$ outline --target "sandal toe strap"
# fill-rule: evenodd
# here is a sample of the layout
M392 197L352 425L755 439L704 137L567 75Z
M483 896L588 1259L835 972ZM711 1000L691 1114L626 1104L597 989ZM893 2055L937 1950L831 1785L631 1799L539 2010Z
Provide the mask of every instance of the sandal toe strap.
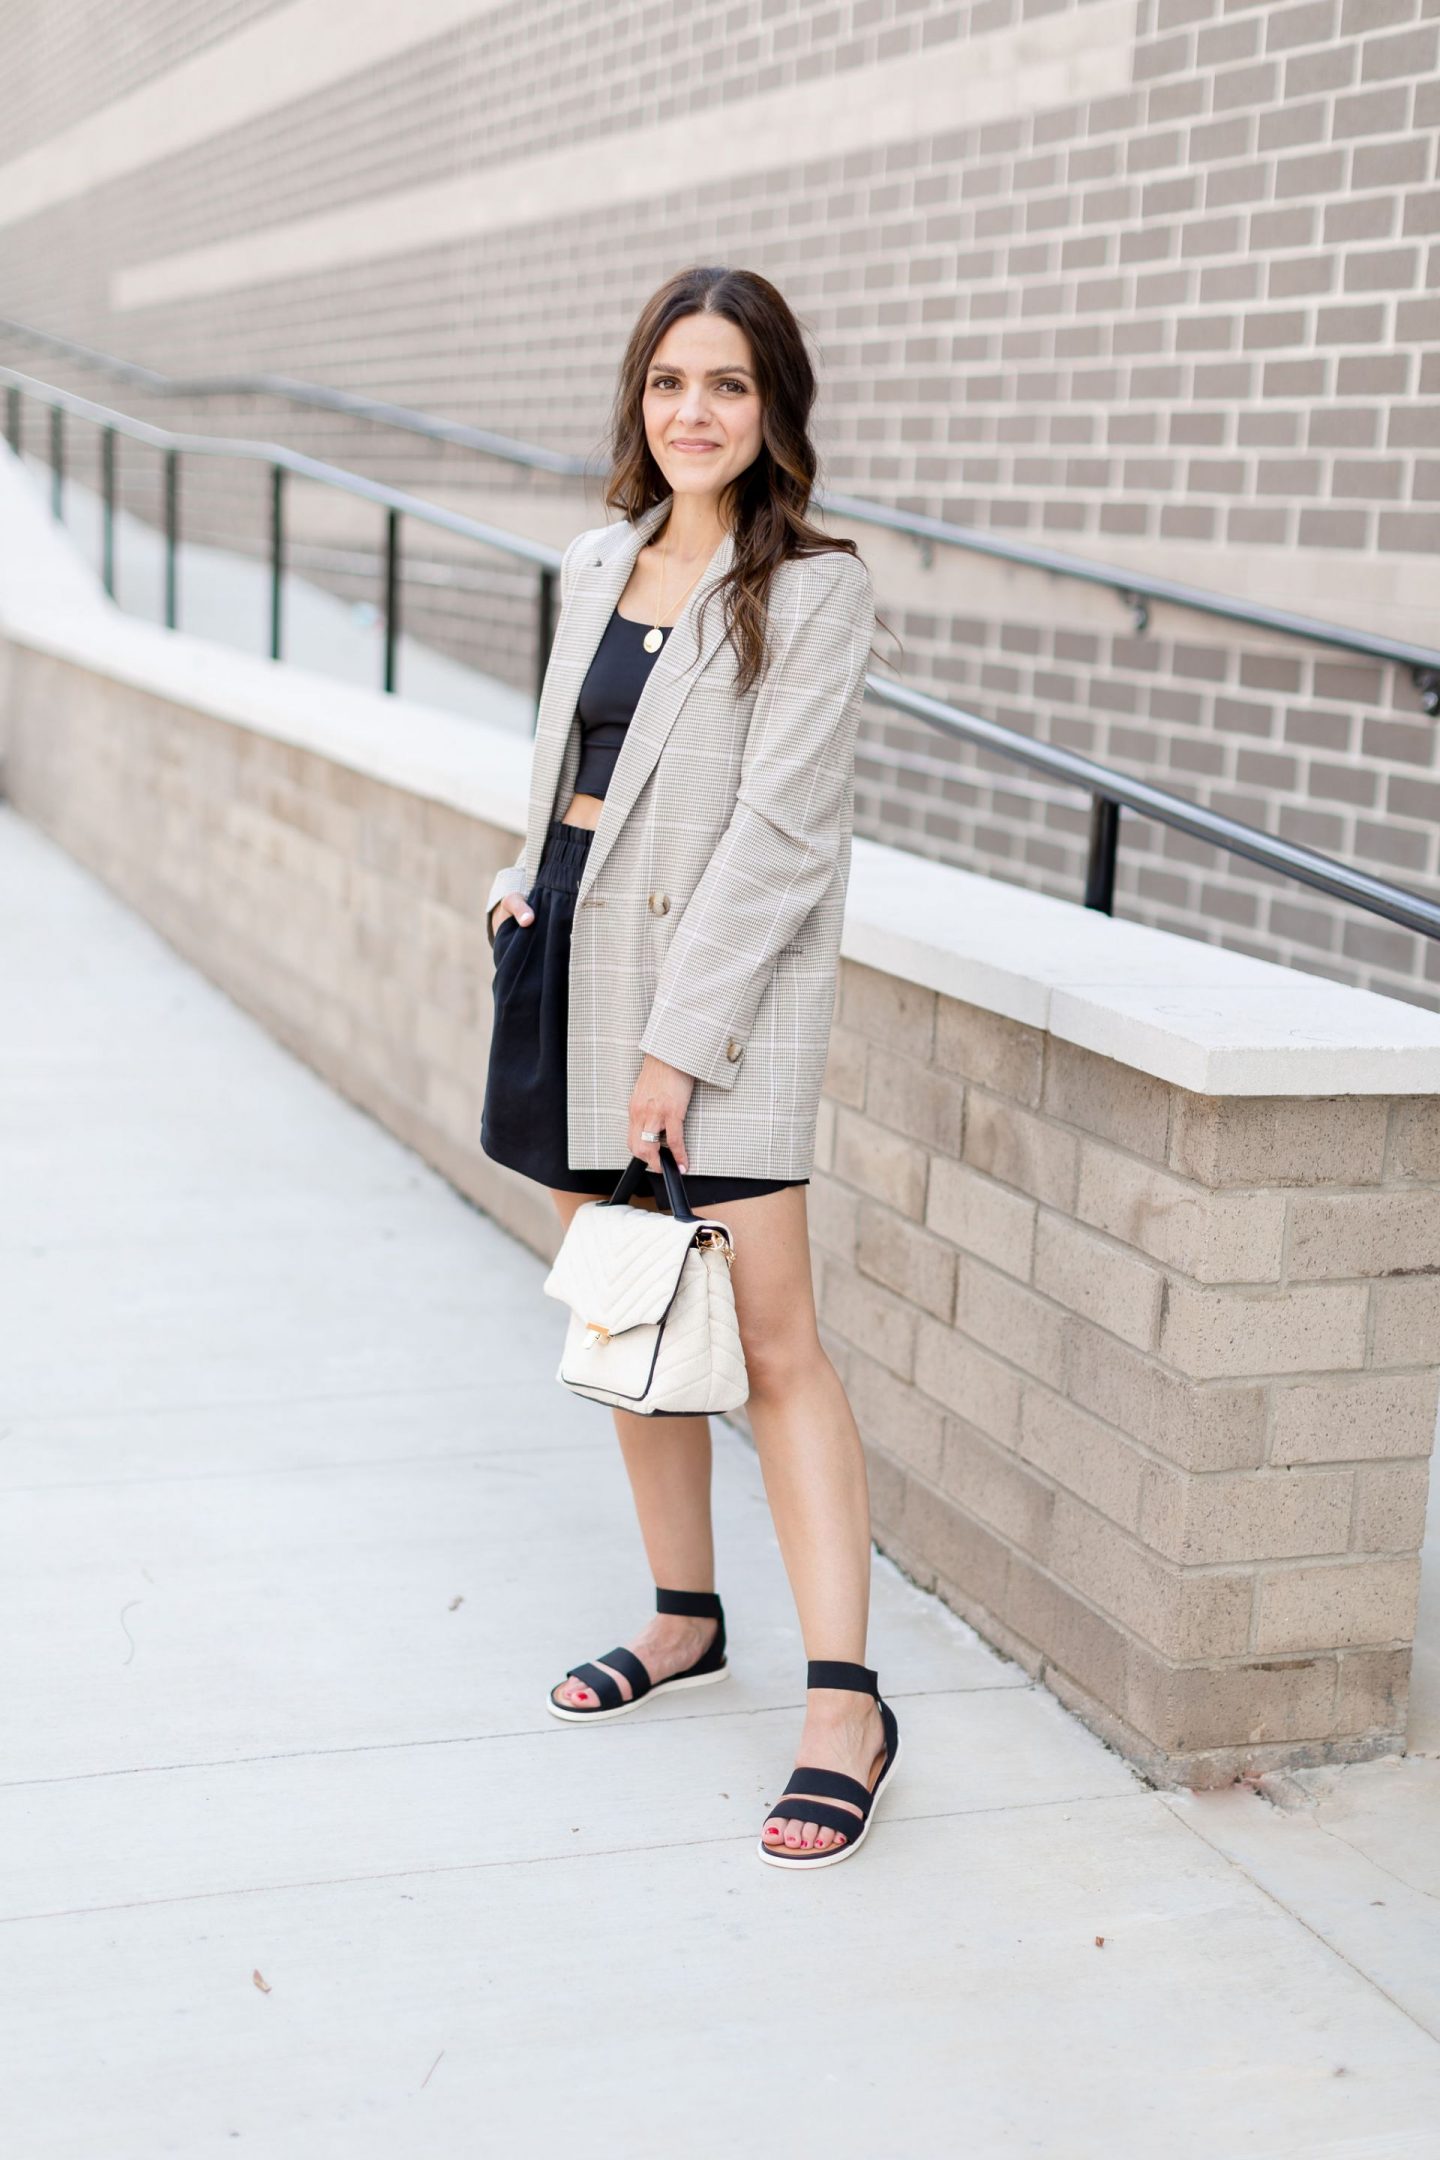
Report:
M788 1820L811 1822L830 1828L852 1839L863 1826L862 1821L846 1811L822 1801L806 1800L803 1805L788 1809L780 1803L770 1810L770 1815L783 1815Z
M586 1662L568 1670L567 1677L578 1679L592 1690L598 1697L601 1707L608 1709L618 1707L625 1698L615 1678L595 1663Z
M861 1781L842 1773L820 1768L807 1768L803 1766L794 1772L783 1790L784 1795L806 1793L833 1800L848 1800L865 1812L869 1811L873 1795Z
M622 1646L605 1653L602 1662L621 1674L630 1682L633 1700L637 1700L650 1690L653 1683L650 1673L641 1660L630 1650Z

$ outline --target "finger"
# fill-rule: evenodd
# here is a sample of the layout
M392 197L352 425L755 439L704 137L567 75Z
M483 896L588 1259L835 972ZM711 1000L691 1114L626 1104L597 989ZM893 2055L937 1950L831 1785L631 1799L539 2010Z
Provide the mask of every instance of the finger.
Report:
M683 1117L678 1117L671 1120L669 1131L674 1137L667 1137L667 1143L679 1169L683 1173L688 1172L688 1160L684 1140Z

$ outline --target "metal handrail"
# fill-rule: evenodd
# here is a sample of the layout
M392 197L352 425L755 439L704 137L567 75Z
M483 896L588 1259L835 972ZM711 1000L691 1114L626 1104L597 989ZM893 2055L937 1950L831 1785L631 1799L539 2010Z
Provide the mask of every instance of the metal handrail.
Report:
M115 439L125 437L159 450L165 459L165 627L178 627L179 460L182 455L235 458L270 468L271 658L281 658L281 615L285 548L284 475L290 475L322 484L385 509L384 689L395 689L400 615L400 520L402 516L493 548L533 565L539 570L540 610L537 698L553 631L555 584L564 551L493 526L385 483L271 442L172 431L123 414L0 365L0 383L7 391L6 435L13 451L20 448L20 399L27 396L49 409L53 511L58 518L63 512L63 414L90 421L102 429L102 545L105 591L114 597Z
M1135 569L1118 568L1059 550L838 492L816 490L814 503L826 512L909 537L928 547L938 543L1113 591L1130 607L1137 635L1148 629L1150 604L1160 602L1270 633L1313 643L1408 669L1427 715L1440 715L1440 649L1241 599ZM379 423L554 475L575 478L604 478L604 470L582 457L559 452L382 400L270 373L174 377L1 315L0 330L41 344L160 394L195 397L261 395Z
M30 396L49 410L53 514L63 516L65 414L92 421L102 429L105 587L114 596L115 444L121 436L160 450L165 463L166 625L174 629L178 621L179 460L182 455L231 456L271 468L272 658L281 658L281 589L284 561L283 480L286 473L316 481L386 509L385 691L394 692L396 635L399 617L399 523L402 515L502 550L537 566L540 572L539 693L553 640L555 582L563 552L277 444L173 432L119 413L1 366L0 382L7 390L7 432L12 450L20 448L20 398ZM1091 811L1084 905L1113 914L1120 813L1123 807L1429 937L1440 939L1440 904L1065 750L1036 740L899 683L867 673L864 691L877 702L1088 793Z
M1300 845L1272 835L1054 745L1044 743L904 685L869 676L866 690L880 703L978 747L1026 765L1091 795L1092 815L1085 904L1112 913L1119 812L1122 807L1218 847L1427 936L1440 938L1440 904Z

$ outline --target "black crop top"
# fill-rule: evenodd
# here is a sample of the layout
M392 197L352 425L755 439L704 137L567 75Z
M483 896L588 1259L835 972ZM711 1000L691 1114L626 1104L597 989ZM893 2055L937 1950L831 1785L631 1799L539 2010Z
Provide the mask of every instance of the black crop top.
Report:
M582 729L581 755L573 791L603 797L607 792L616 759L638 699L671 626L662 628L662 644L655 655L646 651L643 641L651 625L624 617L616 610L609 620L576 701Z

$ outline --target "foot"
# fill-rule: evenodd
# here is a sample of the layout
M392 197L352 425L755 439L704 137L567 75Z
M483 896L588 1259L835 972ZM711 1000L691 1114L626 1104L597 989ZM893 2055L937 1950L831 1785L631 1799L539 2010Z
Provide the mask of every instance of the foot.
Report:
M826 1768L855 1778L872 1789L884 1762L884 1729L876 1699L847 1690L815 1688L808 1691L806 1717L794 1767ZM791 1793L785 1797L785 1807L793 1813L774 1813L763 1823L763 1843L776 1849L826 1847L847 1843L846 1834L805 1818L803 1794ZM857 1827L862 1820L859 1810L846 1801L829 1801L825 1804L855 1815Z
M665 1614L656 1614L641 1633L627 1641L625 1646L642 1661L654 1684L669 1678L696 1662L714 1642L719 1626L718 1619ZM568 1678L551 1690L552 1700L561 1707L587 1709L599 1707L599 1699L594 1690L578 1679ZM588 1660L613 1676L624 1700L629 1700L634 1692L626 1676L605 1664L602 1658Z

